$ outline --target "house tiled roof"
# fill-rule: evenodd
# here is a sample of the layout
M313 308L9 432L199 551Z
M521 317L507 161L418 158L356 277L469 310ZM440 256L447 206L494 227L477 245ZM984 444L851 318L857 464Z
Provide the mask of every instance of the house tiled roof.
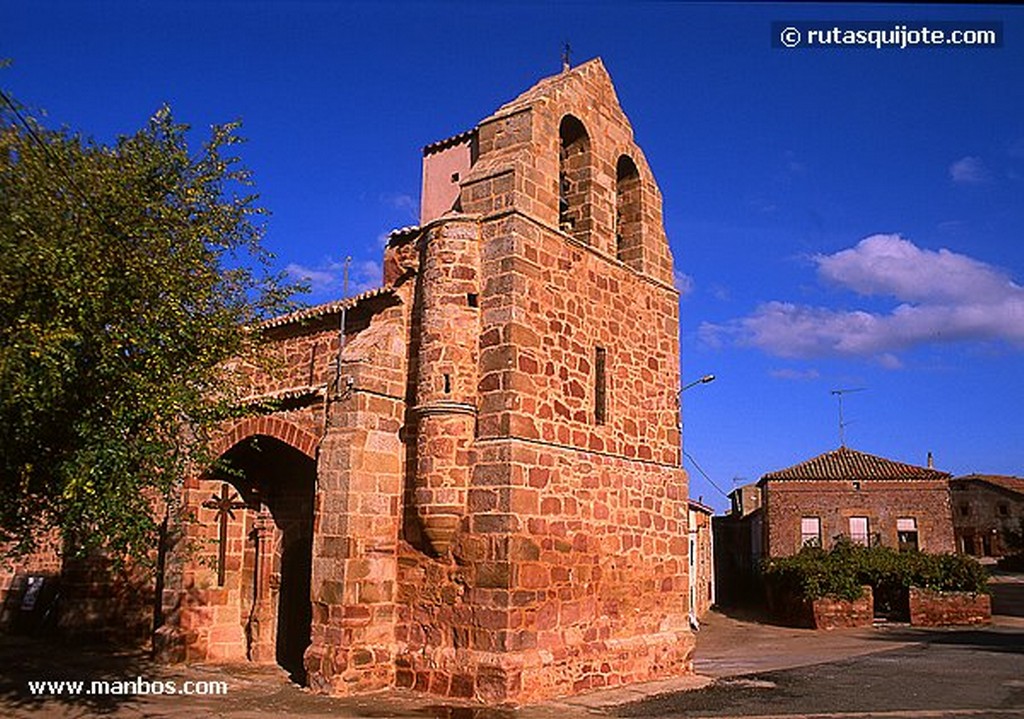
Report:
M477 131L476 127L470 129L444 139L429 144L423 147L422 151L424 156L426 156L447 148L470 140Z
M274 328L305 321L337 313L344 309L351 309L364 301L384 295L395 293L394 287L382 286L345 299L304 308L288 314L266 320L260 324L260 328L267 329Z
M987 483L1020 494L1024 495L1024 478L1002 475L976 474L955 477L952 481L957 482L977 481Z
M715 510L711 507L697 500L692 499L688 499L688 506L690 510L701 512L708 515L713 515Z
M768 473L762 476L761 483L773 480L941 480L951 477L948 473L929 468L902 463L851 449L844 446L787 468Z

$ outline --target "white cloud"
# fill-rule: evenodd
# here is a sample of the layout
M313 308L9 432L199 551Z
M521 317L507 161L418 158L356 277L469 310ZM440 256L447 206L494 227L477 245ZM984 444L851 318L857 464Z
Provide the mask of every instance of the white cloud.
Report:
M730 302L732 299L732 292L729 287L725 286L726 285L714 284L711 291L713 297L717 300L723 302Z
M807 166L802 162L797 159L796 153L791 150L788 150L784 153L785 157L786 170L791 174L802 174L806 172Z
M790 368L783 368L769 371L770 376L779 379L791 381L809 381L818 379L821 375L817 369L798 370Z
M897 234L878 234L864 239L853 248L830 255L818 255L813 258L821 278L831 283L851 289L863 295L885 295L908 301L936 302L941 301L975 301L981 299L997 299L1004 296L1012 283L1005 273L987 264L964 255L943 249L937 251L922 249Z
M766 214L774 213L778 209L777 204L763 197L755 197L747 201L748 206L759 213Z
M419 204L417 199L411 195L404 193L382 193L378 199L382 204L392 209L400 211L409 220L413 222L417 222L419 217Z
M899 303L889 312L840 310L775 301L763 303L749 316L718 325L706 323L700 328L700 336L713 347L728 343L759 348L772 355L789 358L842 357L870 358L891 369L901 365L897 353L919 345L975 341L1003 341L1024 348L1024 288L1012 282L1006 273L981 261L947 250L924 250L897 235L874 235L845 251L814 257L821 280L863 295L891 296Z
M350 295L358 294L381 286L383 281L383 269L381 263L373 260L364 260L360 261L354 261L350 270Z
M344 295L344 262L328 258L315 267L307 267L294 262L285 267L285 272L292 278L306 281L310 286L310 296L315 301L339 299ZM382 282L382 267L380 263L372 260L353 260L349 268L348 297L379 287Z
M291 279L309 284L311 294L321 293L334 284L335 279L333 273L324 270L309 268L297 263L290 263L285 268L285 272Z
M694 281L690 276L681 271L677 270L674 273L674 286L679 292L681 296L685 296L691 293L694 288Z
M991 179L991 175L985 164L980 158L973 156L966 156L952 163L949 168L950 177L953 182L963 184L979 184L987 182Z

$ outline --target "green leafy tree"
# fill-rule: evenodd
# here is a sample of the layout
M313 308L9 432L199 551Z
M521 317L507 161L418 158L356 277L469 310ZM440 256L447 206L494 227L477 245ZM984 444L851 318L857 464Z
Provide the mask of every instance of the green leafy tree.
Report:
M205 436L235 403L228 358L253 356L260 334L251 330L261 318L287 310L295 288L270 269L270 256L262 246L264 210L257 205L250 174L233 154L240 140L237 123L213 127L208 141L195 153L188 143L189 127L175 122L168 107L161 108L140 131L105 145L65 129L50 130L4 94L0 99L0 469L0 540L22 552L47 528L59 528L67 550L78 552L100 547L111 556L142 555L150 547L161 500L170 499L189 465L201 460Z

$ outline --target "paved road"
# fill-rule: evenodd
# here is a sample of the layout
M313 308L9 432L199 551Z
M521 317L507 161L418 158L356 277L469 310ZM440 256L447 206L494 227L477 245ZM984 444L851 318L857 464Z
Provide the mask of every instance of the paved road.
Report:
M728 717L846 719L865 717L920 718L933 717L1024 717L1024 626L928 633L927 639L898 648L815 665L722 678L706 689L653 697L615 708L616 717Z

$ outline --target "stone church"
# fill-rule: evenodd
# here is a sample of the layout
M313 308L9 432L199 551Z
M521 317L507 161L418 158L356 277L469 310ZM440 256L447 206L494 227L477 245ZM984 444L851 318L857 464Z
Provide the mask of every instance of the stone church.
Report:
M155 645L168 660L276 662L317 692L347 694L396 687L493 703L516 703L690 672L694 641L688 626L688 489L680 449L678 294L663 224L660 192L600 58L542 80L467 131L424 147L420 226L393 231L386 247L381 288L264 323L281 371L248 370L251 413L224 428L215 448L222 461L185 484L184 503L195 519L177 528L189 539L167 557Z

